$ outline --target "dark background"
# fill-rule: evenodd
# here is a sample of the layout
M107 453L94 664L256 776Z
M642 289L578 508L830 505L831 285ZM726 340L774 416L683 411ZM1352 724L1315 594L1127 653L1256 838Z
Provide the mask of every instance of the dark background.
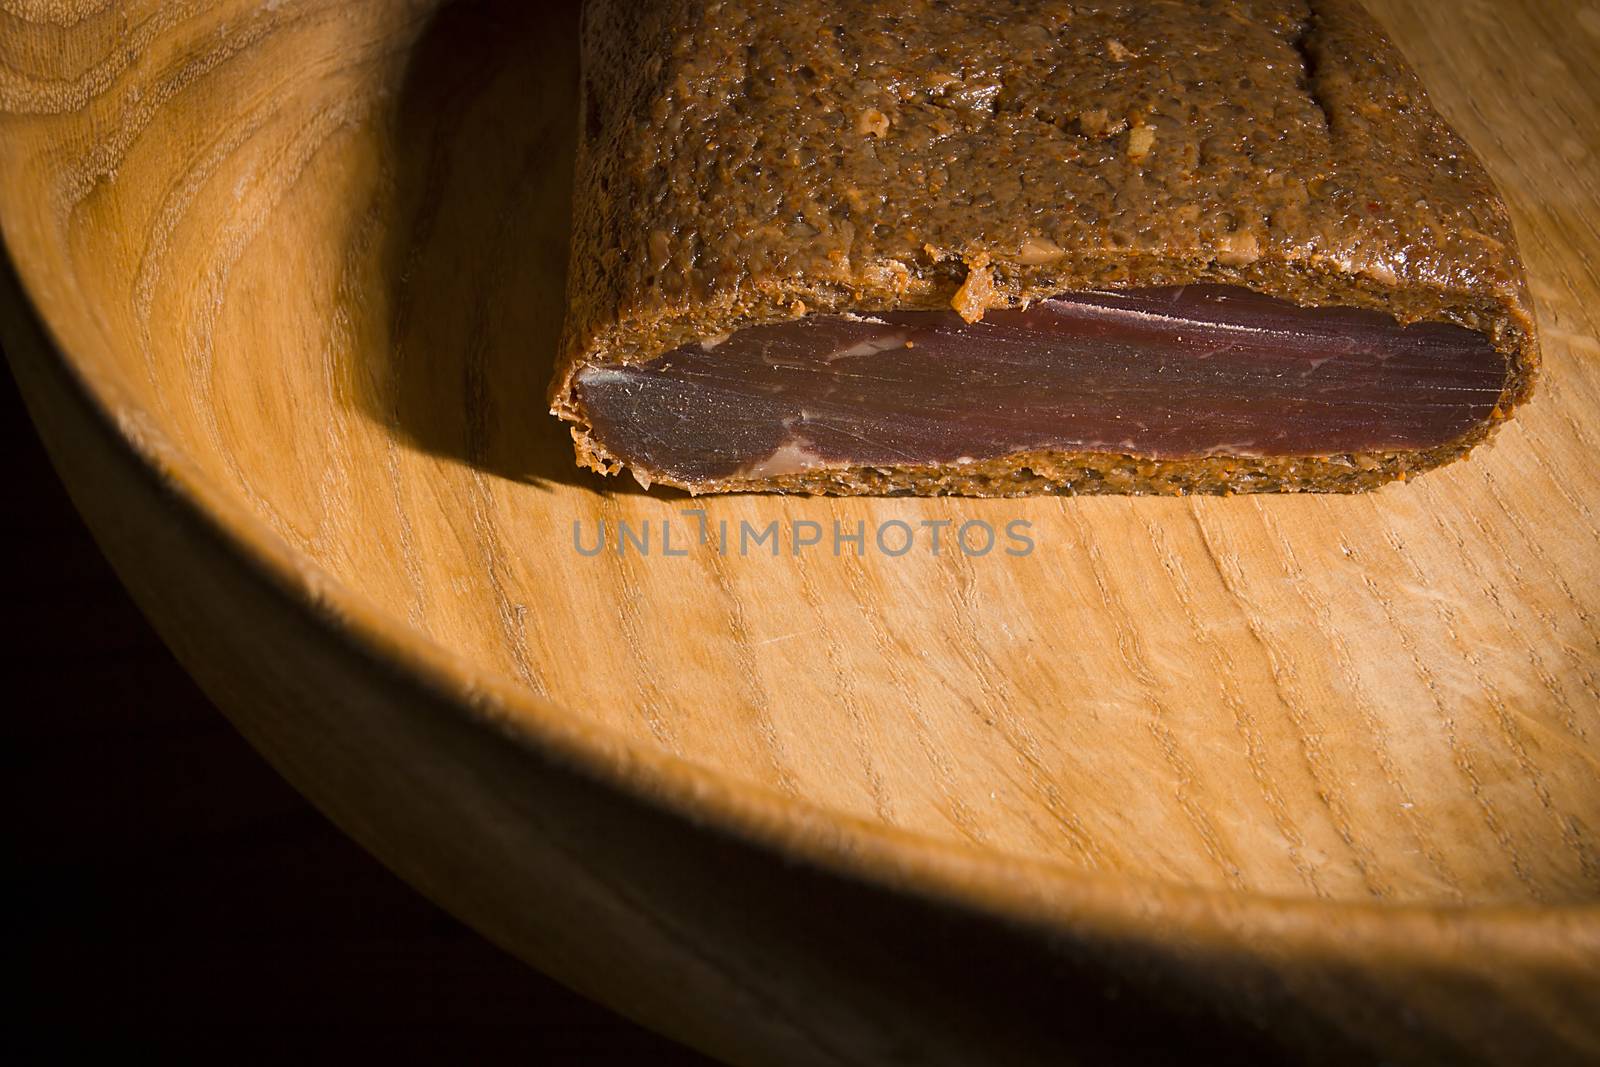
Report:
M6 370L0 376L7 487L0 580L0 657L4 663L4 726L12 882L7 958L15 986L7 1011L20 1024L59 1028L51 1042L109 1039L122 1050L213 1043L231 1059L379 1055L403 1061L469 1053L491 1062L704 1064L710 1062L593 1004L500 951L405 885L331 825L263 762L188 678L117 582L58 482Z

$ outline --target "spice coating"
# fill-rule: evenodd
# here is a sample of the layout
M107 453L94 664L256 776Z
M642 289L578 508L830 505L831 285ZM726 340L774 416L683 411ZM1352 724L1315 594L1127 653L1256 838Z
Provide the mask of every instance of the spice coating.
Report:
M1441 320L1484 332L1509 364L1499 416L1527 397L1538 349L1508 217L1480 163L1430 106L1415 76L1355 0L1269 0L1179 4L964 0L879 4L833 0L799 0L778 10L759 2L671 0L644 6L596 0L585 9L582 103L566 340L552 389L553 411L574 423L579 462L611 473L621 465L592 435L572 383L583 366L641 362L694 340L800 315L952 309L965 318L1077 290L1217 282L1239 285L1303 304L1382 309L1402 321ZM1104 453L1009 456L952 472L935 465L805 472L748 484L731 479L685 486L699 491L750 488L829 492L1229 491L1366 488L1461 455L1494 427L1491 419L1448 446L1415 453L1161 461Z

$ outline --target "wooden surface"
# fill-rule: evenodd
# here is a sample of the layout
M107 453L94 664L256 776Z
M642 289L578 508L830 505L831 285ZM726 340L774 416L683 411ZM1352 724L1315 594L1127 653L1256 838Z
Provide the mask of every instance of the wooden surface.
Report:
M581 474L540 400L559 323L573 113L571 11L513 3L84 3L0 7L0 223L32 307L88 396L171 492L149 498L62 426L84 417L42 361L19 370L77 498L147 610L248 735L301 787L401 871L540 964L703 1046L747 1058L778 1040L754 1023L662 1020L669 993L605 981L572 945L558 959L503 894L469 882L470 856L441 859L445 827L407 832L351 783L390 770L330 741L339 727L296 684L370 685L372 665L300 664L317 647L288 620L338 635L424 704L458 708L657 811L894 891L1082 933L1208 946L1250 961L1206 1003L1257 1015L1273 974L1309 964L1345 975L1347 1004L1302 1033L1356 1032L1401 1055L1409 1029L1502 1036L1535 1031L1570 1051L1600 1041L1577 1009L1600 978L1600 470L1596 470L1600 284L1600 8L1551 3L1390 3L1374 8L1508 196L1534 286L1548 367L1538 398L1471 461L1361 498L841 501L737 497L695 502ZM693 531L686 506L731 523L1031 522L1032 554L783 555L581 556L571 538L601 520ZM128 509L170 507L215 532L218 574L236 560L288 599L254 618L162 553L203 550L110 510L113 497ZM1389 989L1385 978L1443 970L1505 1013L1462 1012L1474 997ZM478 798L484 783L518 781L509 763L471 785L396 741L417 780ZM1365 1014L1380 989L1426 1021L1382 1028ZM276 661L231 640L230 625L283 636ZM828 989L827 971L785 957L793 989ZM1324 994L1315 981L1284 994L1303 1008ZM384 737L434 737L410 718Z
M197 1045L232 1061L246 1042L258 1058L386 1056L404 1062L469 1054L481 1062L706 1064L707 1060L586 1001L494 946L414 892L321 816L260 759L189 678L122 588L62 490L8 373L0 372L0 439L7 457L8 520L0 528L0 639L13 692L40 694L33 714L4 716L10 862L8 956L26 980L10 1000L11 1034L49 1028L54 1050L195 1052Z

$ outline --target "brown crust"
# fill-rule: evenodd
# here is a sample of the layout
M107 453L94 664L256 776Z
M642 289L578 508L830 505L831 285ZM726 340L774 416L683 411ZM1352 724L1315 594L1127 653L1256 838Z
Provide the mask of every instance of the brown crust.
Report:
M755 0L673 0L651 5L592 0L584 13L582 117L565 343L551 390L552 412L572 422L579 463L613 474L622 464L590 436L572 378L585 365L645 361L688 341L799 314L952 308L968 316L1079 289L1212 282L1239 284L1302 304L1374 307L1405 321L1443 320L1486 332L1509 365L1497 422L1530 394L1538 347L1509 217L1480 162L1431 107L1415 75L1355 0L1275 0L1197 5L970 1L881 5L849 0L796 0L779 10ZM1161 461L1083 452L1016 455L967 466L818 470L778 478L686 485L690 490L1001 495L1054 491L1167 492L1353 491L1456 459L1493 430L1492 422L1443 447L1413 454Z

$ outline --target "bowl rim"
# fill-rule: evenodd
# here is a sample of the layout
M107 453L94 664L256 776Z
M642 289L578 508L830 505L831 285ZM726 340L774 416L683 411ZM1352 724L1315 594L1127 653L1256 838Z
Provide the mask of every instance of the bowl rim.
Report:
M615 792L784 860L798 860L890 892L908 894L1052 932L1164 941L1178 933L1189 945L1289 947L1312 958L1347 959L1377 949L1415 959L1457 957L1463 947L1531 962L1565 956L1577 931L1600 936L1600 900L1535 903L1405 901L1271 894L1085 870L1054 860L1029 857L888 825L791 796L580 718L496 671L484 671L374 603L285 542L239 500L216 488L116 381L96 378L68 352L44 317L12 247L9 227L0 226L0 306L12 306L14 325L5 338L10 359L22 348L63 370L75 401L135 458L139 470L240 565L298 606L317 628L392 673L396 679L429 692L477 726L493 730L530 754L554 760Z

